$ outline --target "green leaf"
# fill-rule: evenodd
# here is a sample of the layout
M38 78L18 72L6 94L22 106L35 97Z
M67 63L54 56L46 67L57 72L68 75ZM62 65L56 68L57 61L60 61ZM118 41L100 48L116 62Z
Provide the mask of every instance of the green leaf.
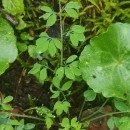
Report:
M25 43L17 43L18 48L20 52L25 52L27 49L27 44Z
M39 54L44 52L48 49L49 43L49 42L46 37L42 37L36 40L36 50Z
M78 46L79 41L76 33L72 33L74 34L70 34L70 40L74 46Z
M61 121L61 126L64 127L66 128L64 129L68 129L66 130L70 129L70 123L68 118L63 118L62 123Z
M77 55L71 55L66 61L66 63L70 63L74 61L77 57Z
M3 130L14 130L14 128L10 125L6 125L5 129Z
M47 117L46 116L45 120L47 128L48 129L50 129L53 124L53 120L51 118Z
M61 67L56 70L56 74L59 79L62 79L64 75L64 67Z
M34 128L35 126L35 124L31 123L27 123L24 127L25 130L30 130Z
M40 18L44 18L42 19L46 20L53 14L51 13L45 13L45 14L39 17Z
M108 119L107 124L110 129L111 130L113 130L115 126L114 119L113 117L112 117Z
M66 67L65 69L65 73L66 77L70 79L74 79L75 77L75 73L74 75L73 69L69 68L71 67Z
M85 47L80 56L80 70L81 68L83 78L92 89L97 93L102 93L104 97L115 97L119 98L126 99L126 96L130 94L130 86L129 88L130 82L130 42L129 38L130 34L130 24L117 23L109 26L108 30L104 33L92 39L91 38L90 44Z
M57 101L54 106L54 110L56 110L56 113L58 116L62 114L63 112L63 111L67 113L68 110L70 106L70 103L66 101L62 102L61 101Z
M40 33L39 37L43 37L47 39L46 40L50 37L48 35L46 32L41 32L43 33Z
M63 101L65 102L62 102L64 112L66 112L67 113L70 106L71 106L69 102L67 101Z
M51 8L47 6L42 6L39 8L43 11L48 12L53 12Z
M60 93L59 91L55 91L51 97L51 98L55 98L59 97Z
M33 40L34 39L30 34L26 32L22 32L20 36L20 38L24 41L29 40Z
M70 17L74 18L78 18L78 13L73 9L65 8L65 10Z
M75 117L71 119L71 127L75 128L75 130L81 130L81 124L77 122L77 118Z
M57 76L53 78L52 82L55 87L59 88L60 84L60 80Z
M54 110L56 110L56 114L59 115L61 115L63 111L62 104L62 102L58 101L57 101L54 106Z
M24 5L23 0L2 0L2 4L3 4L5 10L9 13L13 15L22 15L20 14L24 13Z
M52 57L56 54L56 48L54 43L52 39L49 44L49 52Z
M11 120L11 123L9 124L14 125L20 125L20 122L17 120Z
M40 71L40 80L43 81L47 78L47 70L48 69L44 68Z
M85 37L83 33L76 33L77 36L79 41L84 41L85 39Z
M80 25L74 25L71 30L72 31L79 33L84 33L85 32L85 28Z
M129 130L130 128L130 118L126 116L122 117L121 117L119 121L121 123L118 128L120 129L118 130Z
M88 90L84 92L84 97L85 97L87 101L93 101L96 97L96 93L92 90Z
M118 100L114 100L114 104L117 110L121 111L125 111L130 110L130 106L128 106L122 101Z
M72 9L73 8L78 10L80 7L78 3L79 2L71 2L67 3L67 5L65 7L65 9L68 8Z
M7 103L12 101L13 99L13 97L12 96L8 96L3 99L3 103Z
M6 104L2 104L2 108L5 110L11 110L12 108L10 105Z
M41 68L41 65L37 63L35 63L33 67L28 73L33 74L35 74L39 72Z
M10 25L5 19L1 18L0 19L0 66L1 64L0 70L0 74L4 73L7 68L8 68L9 64L10 63L14 62L17 57L18 53L18 51L16 45L16 38L14 34L14 30L13 29ZM5 62L5 66L4 64Z
M76 126L77 122L77 118L75 117L71 119L71 126L74 127Z
M48 19L46 25L48 27L49 27L55 24L56 20L56 14L54 12Z
M53 42L54 42L56 47L61 50L62 48L62 44L60 40L55 38L54 37Z
M1 61L0 64L0 75L4 73L5 71L9 66L9 65L8 61Z
M17 30L21 30L26 28L27 24L26 23L22 18L22 17L17 18L19 19L19 23L16 28Z
M30 56L30 57L35 58L37 55L36 50L36 46L34 45L29 45L28 48L28 52Z
M81 73L80 69L75 67L71 67L72 72L73 71L75 76L80 76L81 74Z
M62 91L66 91L67 90L71 88L69 87L71 87L73 82L72 81L68 81L64 84L63 85L61 89Z

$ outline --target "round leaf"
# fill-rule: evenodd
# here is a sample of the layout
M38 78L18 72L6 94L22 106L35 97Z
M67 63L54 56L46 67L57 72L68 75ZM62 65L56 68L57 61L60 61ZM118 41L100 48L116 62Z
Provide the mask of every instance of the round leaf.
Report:
M96 93L92 90L88 90L84 92L84 97L85 97L87 101L93 101L96 97Z
M80 56L80 70L81 68L83 78L94 91L98 93L102 92L102 94L106 97L116 97L126 99L126 94L127 96L130 92L130 39L129 41L130 33L130 24L129 24L115 23L117 24L110 25L107 31L107 32L104 33L98 36L97 36L90 41L90 45L87 45L82 52Z

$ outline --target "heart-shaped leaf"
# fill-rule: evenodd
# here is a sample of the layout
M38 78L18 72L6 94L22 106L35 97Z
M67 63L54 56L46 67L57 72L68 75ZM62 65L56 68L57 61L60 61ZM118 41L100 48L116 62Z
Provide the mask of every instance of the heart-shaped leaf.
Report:
M130 24L116 23L117 24L110 25L107 31L104 33L92 39L91 38L90 44L85 47L80 56L80 70L81 68L83 78L94 91L98 93L102 92L102 94L106 97L116 97L124 99L126 99L126 96L129 95L130 91Z

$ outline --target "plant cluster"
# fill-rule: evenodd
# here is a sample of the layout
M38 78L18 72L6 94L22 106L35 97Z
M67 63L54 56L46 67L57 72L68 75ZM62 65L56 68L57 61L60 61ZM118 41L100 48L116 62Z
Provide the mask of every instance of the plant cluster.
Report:
M130 31L130 10L129 8L130 2L126 0L121 1L119 0L75 0L69 1L65 0L49 1L50 0L44 2L40 0L33 2L29 0L26 1L22 0L2 0L0 11L0 75L6 75L7 68L8 70L12 63L19 62L23 69L22 76L26 76L27 75L35 77L35 81L38 82L42 89L47 89L43 86L49 87L46 91L50 96L50 101L49 106L42 105L36 106L30 94L28 96L31 106L22 114L13 112L14 109L11 101L16 97L0 94L0 130L25 130L38 129L39 124L46 129L73 130L86 130L92 122L98 119L108 116L107 125L111 130L117 128L120 130L128 130L130 126L130 116L129 118L130 108L129 95L130 89L129 85L130 83L130 43L129 39ZM83 116L85 110L89 108L93 108L93 102L100 102L100 107L95 111L92 114ZM103 114L95 117L96 114L102 112L102 110L107 103L112 106L113 110L112 112ZM77 111L78 112L74 112L75 95L81 99L82 99ZM25 55L30 58L20 58ZM31 59L30 63L27 59Z

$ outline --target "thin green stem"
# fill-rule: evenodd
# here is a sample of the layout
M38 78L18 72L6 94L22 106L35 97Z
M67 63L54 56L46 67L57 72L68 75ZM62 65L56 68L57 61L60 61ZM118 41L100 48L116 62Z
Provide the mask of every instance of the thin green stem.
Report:
M49 67L45 65L42 65L42 66L51 71L54 73L55 73L54 70L53 70Z
M79 114L78 119L79 120L83 111L85 104L86 100L85 102L85 98L84 100Z
M62 19L62 9L60 0L59 1L59 10L60 24L60 36L62 45L61 54L61 66L63 66L63 32Z
M96 117L92 118L88 120L87 119L86 117L81 120L82 122L87 120L89 122L102 118L108 116L116 115L119 114L130 113L130 111L123 111L121 112L115 112L107 113L103 115Z
M13 116L25 118L33 119L41 121L44 121L42 122L46 121L42 118L31 116L27 115L23 115L14 113L9 113L9 116ZM0 113L4 113L2 112L0 112Z
M105 105L109 99L106 99L106 100L98 110L93 113L89 116L86 117L86 120L90 118L99 112L100 112L100 111Z

